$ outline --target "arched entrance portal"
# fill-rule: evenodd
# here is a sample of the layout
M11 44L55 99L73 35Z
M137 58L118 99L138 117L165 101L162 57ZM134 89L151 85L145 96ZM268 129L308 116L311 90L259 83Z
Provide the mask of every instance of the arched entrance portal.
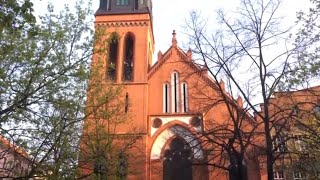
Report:
M169 145L169 150L168 148L165 152L165 158L163 162L163 180L192 180L192 153L191 149L189 145L184 139L177 137L173 139Z

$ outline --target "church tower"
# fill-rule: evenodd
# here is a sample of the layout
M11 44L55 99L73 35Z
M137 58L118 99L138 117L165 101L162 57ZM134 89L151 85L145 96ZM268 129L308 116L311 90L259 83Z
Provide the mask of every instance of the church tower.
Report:
M98 93L106 91L108 87L122 87L121 94L116 94L116 98L119 98L121 108L111 115L113 119L122 121L113 128L109 124L108 115L96 116L96 111L92 112L85 122L85 128L82 138L81 150L83 163L82 173L88 176L94 174L100 176L104 176L112 170L116 173L117 177L122 176L129 179L146 179L147 175L147 156L148 108L148 73L151 67L154 48L154 41L152 21L152 0L100 0L99 8L95 14L95 30L99 34L96 40L95 48L104 52L94 53L92 63L92 71L102 67L102 70L98 70L100 76L98 76L99 81L91 80L91 84L102 84L101 88ZM106 145L102 144L99 138L103 136L98 136L94 128L106 129L108 135ZM89 92L90 88L88 90L87 111L92 107L96 107L88 104L95 101L97 94ZM113 148L117 152L114 152L116 161L110 162L111 150L106 148L116 145L122 148L121 150ZM111 105L106 101L101 107L107 109ZM107 126L99 126L99 120L107 122ZM129 117L129 122L121 119L123 114ZM103 149L94 148L87 150L90 146L94 147L98 147ZM93 160L88 159L90 156L97 157ZM96 143L92 146L90 140ZM105 152L110 152L107 156ZM101 154L95 154L95 151ZM104 32L100 35L101 30ZM106 81L107 87L104 86ZM114 115L118 113L120 116Z
M115 35L119 38L109 44L109 54L107 66L113 66L111 67L107 67L108 71L108 75L118 83L142 83L147 81L147 72L151 65L154 48L154 41L152 25L152 0L100 0L100 5L95 15L95 26L104 26L108 32L109 38L114 38Z
M133 118L133 126L137 129L139 129L137 133L146 133L147 127L146 122L147 124L147 75L152 63L152 58L154 50L154 40L152 22L152 0L100 0L100 5L95 15L95 27L103 26L106 29L108 41L105 66L106 72L106 76L116 84L124 85L125 92L125 97L130 101L130 111Z

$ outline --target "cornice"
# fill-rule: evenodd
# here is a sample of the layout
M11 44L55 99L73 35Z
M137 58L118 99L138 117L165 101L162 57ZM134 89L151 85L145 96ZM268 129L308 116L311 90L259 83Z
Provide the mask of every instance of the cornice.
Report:
M119 21L117 22L96 22L97 27L98 26L115 27L128 27L145 26L149 26L150 21Z

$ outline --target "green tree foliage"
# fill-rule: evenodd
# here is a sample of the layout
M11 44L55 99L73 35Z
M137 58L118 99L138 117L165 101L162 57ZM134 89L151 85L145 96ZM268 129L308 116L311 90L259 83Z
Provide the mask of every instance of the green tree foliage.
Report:
M320 9L320 0L310 0L311 6L308 12L304 12L302 11L297 14L298 19L298 23L299 23L301 27L298 32L295 42L295 46L297 47L297 55L298 63L293 67L294 69L288 75L287 84L292 86L302 83L305 85L310 85L310 79L313 83L315 80L319 80L320 70Z
M0 30L1 34L8 35L6 34L11 34L11 35L21 30L26 30L26 28L30 27L30 28L34 26L35 22L35 18L32 12L34 12L32 8L33 4L28 0L1 0L0 3L1 4L0 9Z
M307 98L304 102L299 103L309 108L300 108L297 114L296 119L295 128L291 128L291 134L295 134L296 136L292 138L291 143L288 147L291 152L291 163L287 165L293 171L297 171L304 172L308 179L319 179L320 164L320 160L319 156L320 152L319 148L320 140L320 111L319 104L320 98L319 93L319 89L315 88L310 88L309 92L312 96L309 103Z
M86 147L81 153L81 157L86 157L84 164L88 161L90 171L99 179L103 175L111 176L125 180L127 172L126 151L139 137L115 136L117 126L124 123L128 123L129 115L123 108L130 103L121 98L123 87L111 86L105 76L105 69L101 69L105 61L106 49L106 28L99 28L93 33L93 23L88 19L94 16L90 9L91 2L84 5L85 1L78 0L73 8L67 6L60 12L55 11L53 5L49 4L47 13L39 18L37 23L33 13L33 4L28 0L1 0L0 25L1 34L0 40L0 130L2 135L7 138L16 149L23 148L27 154L22 162L18 161L10 162L10 166L0 167L5 173L0 175L0 178L32 178L37 177L51 179L68 179L83 178L79 171L83 159L79 159L80 144ZM1 153L10 155L13 151L6 149L0 149ZM98 62L91 65L92 56L100 57ZM23 173L21 168L19 164L24 164ZM17 151L20 156L24 153ZM102 172L103 168L109 172ZM117 143L122 146L113 145ZM0 159L5 157L0 155Z
M319 85L320 65L320 0L310 0L310 7L308 11L301 11L297 13L298 22L300 29L298 30L294 44L296 47L296 57L298 61L290 67L293 69L287 73L283 81L283 84L286 89L291 89L297 87L308 87L316 85ZM306 173L309 176L308 179L318 179L318 173L320 168L319 157L320 130L319 107L319 90L316 88L310 88L308 93L311 95L310 101L312 101L311 108L303 111L304 114L307 114L307 118L299 118L298 123L298 130L302 135L301 140L306 148L302 151L295 151L295 154L299 159L294 161L292 167Z
M121 180L127 178L128 170L128 163L127 159L130 158L130 154L126 152L133 147L135 143L140 137L129 133L135 131L134 127L130 125L130 111L128 107L130 104L129 99L125 98L123 86L113 84L113 80L108 79L105 68L103 54L97 54L94 59L90 76L90 82L87 91L86 114L86 120L83 127L83 132L81 136L81 149L79 161L79 167L82 171L80 177L88 177L96 179L117 179ZM105 41L101 38L97 38L95 42L95 47L103 48L108 41ZM105 32L105 28L97 28L97 32ZM126 125L124 130L122 125ZM119 132L119 128L123 128Z
M33 4L28 0L0 0L0 15L0 118L0 125L1 133L13 144L24 148L29 155L27 172L22 175L30 178L36 176L51 176L53 180L69 177L74 177L76 172L79 141L83 120L85 116L84 112L86 96L86 88L89 71L89 63L92 55L100 50L92 50L94 40L92 24L86 17L93 17L91 9L83 8L84 1L78 1L72 11L68 6L63 11L56 13L52 5L48 4L48 11L37 23L33 13ZM13 177L18 176L9 170L7 174L1 175L5 177ZM87 7L91 6L89 2Z

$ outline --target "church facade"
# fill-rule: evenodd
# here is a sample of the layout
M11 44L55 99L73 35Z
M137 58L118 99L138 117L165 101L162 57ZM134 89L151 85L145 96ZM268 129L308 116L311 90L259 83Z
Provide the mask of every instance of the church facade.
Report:
M95 28L105 27L109 39L103 65L107 78L112 81L111 85L124 87L123 98L130 101L125 105L126 111L130 111L131 122L119 127L115 134L128 134L126 130L130 128L130 135L139 137L127 151L127 170L124 178L131 179L166 180L235 179L239 179L238 175L252 179L261 179L259 159L255 157L253 148L248 146L238 147L236 143L228 129L234 129L232 121L241 119L241 128L250 131L254 122L254 118L242 110L242 98L234 99L225 90L224 81L217 82L208 75L208 70L197 64L193 61L192 52L182 50L178 45L175 30L172 34L172 44L165 53L157 52L157 63L152 63L154 52L154 41L152 15L152 0L100 0L100 6L95 15ZM243 166L242 171L229 175L233 166ZM84 173L92 173L93 170L83 170ZM217 131L219 135L212 136L213 131ZM238 150L243 153L234 154ZM93 62L99 57L94 56Z

